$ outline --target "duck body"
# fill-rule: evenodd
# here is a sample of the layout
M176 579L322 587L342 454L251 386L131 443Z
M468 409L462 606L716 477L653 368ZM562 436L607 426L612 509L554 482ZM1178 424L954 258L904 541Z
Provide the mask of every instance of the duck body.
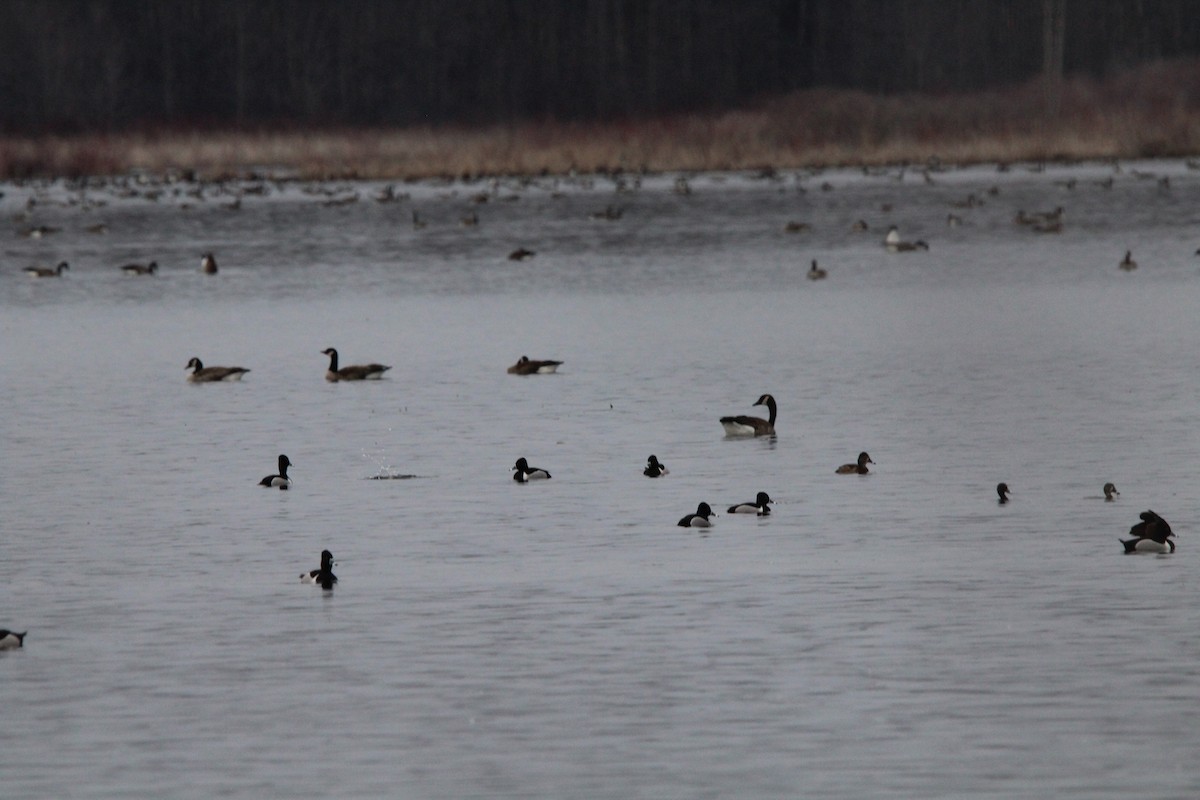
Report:
M281 454L278 458L278 465L279 473L274 475L268 475L261 480L258 485L270 488L278 488L281 490L286 490L290 487L291 483L290 479L287 474L287 468L291 466L291 462L286 455Z
M748 502L734 505L729 507L727 513L757 514L759 516L765 516L770 514L770 509L769 505L772 501L766 492L758 492L756 499L753 503Z
M1111 501L1114 499L1114 495L1119 496L1120 494L1113 483L1106 483L1103 488L1104 497L1106 501Z
M201 258L200 273L208 275L214 275L218 273L218 265L212 253L207 253Z
M1006 483L1003 482L997 485L996 489L999 499L999 504L1006 504L1009 500L1010 491Z
M315 569L300 575L300 581L320 586L326 590L331 590L338 579L332 572L333 560L332 552L324 549L321 554L321 565L319 569Z
M328 348L321 353L330 357L330 363L325 376L327 381L331 382L348 381L373 380L381 379L383 375L391 366L374 363L363 365L354 365L338 368L338 354L335 348Z
M885 249L889 252L909 252L919 250L929 250L928 245L924 240L919 240L912 242L902 240L896 226L891 226L886 234L884 242Z
M516 462L512 470L514 470L513 480L519 483L523 483L535 480L543 480L552 478L550 474L546 469L530 467L526 459L522 456Z
M1166 520L1151 510L1147 510L1138 516L1143 520L1130 528L1131 539L1121 540L1127 554L1165 554L1175 552L1175 543L1172 539L1175 535Z
M511 251L508 256L508 260L519 261L523 261L536 256L535 252L524 247L520 247L515 250Z
M669 470L662 464L658 461L657 456L653 454L649 456L647 465L643 472L646 477L655 478L660 477L664 475L669 474Z
M816 260L812 260L810 269L807 274L807 277L811 280L820 280L827 277L827 270L819 267Z
M196 383L213 382L240 381L243 375L251 370L240 367L226 367L220 366L204 367L199 358L192 357L185 368L193 370L187 377L187 381Z
M765 420L760 418L742 415L736 416L728 416L720 418L720 422L724 428L727 436L751 436L770 435L775 433L774 427L777 415L777 407L775 399L769 394L763 394L753 405L765 405L769 412L769 419Z
M61 277L63 271L69 269L69 264L65 261L61 261L55 268L29 267L25 268L25 272L32 277L40 278L53 277Z
M23 640L28 632L23 632L19 633L5 629L0 629L0 650L23 648Z
M867 452L863 451L859 455L856 463L852 463L841 465L835 470L836 474L855 474L864 475L870 473L866 465L875 463L871 458Z
M157 262L151 261L148 265L134 264L129 264L125 265L120 268L122 273L129 276L146 276L156 274L157 268Z
M712 523L710 518L713 514L711 507L707 503L701 502L698 506L696 513L687 515L678 521L677 526L681 527L704 528L712 527Z
M555 360L532 360L523 354L514 365L510 366L506 371L510 374L522 375L545 374L553 374L563 362Z
M1119 264L1119 268L1124 271L1132 271L1137 269L1138 265L1136 261L1132 259L1131 251L1127 251L1123 259Z

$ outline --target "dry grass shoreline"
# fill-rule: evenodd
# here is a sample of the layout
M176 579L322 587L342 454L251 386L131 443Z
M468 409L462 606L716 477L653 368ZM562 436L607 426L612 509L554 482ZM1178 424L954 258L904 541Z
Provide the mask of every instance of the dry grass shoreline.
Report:
M399 129L341 129L252 131L207 130L188 132L172 130L38 137L0 136L0 178L111 176L137 170L157 174L187 170L208 181L264 172L306 179L408 179L609 172L650 172L883 165L924 162L934 157L947 164L1191 156L1200 153L1200 60L1152 63L1101 81L1076 77L1066 81L1058 116L1045 117L1040 82L964 95L879 97L855 91L811 90L771 99L729 112L684 115L620 123L527 123L470 129L452 126Z

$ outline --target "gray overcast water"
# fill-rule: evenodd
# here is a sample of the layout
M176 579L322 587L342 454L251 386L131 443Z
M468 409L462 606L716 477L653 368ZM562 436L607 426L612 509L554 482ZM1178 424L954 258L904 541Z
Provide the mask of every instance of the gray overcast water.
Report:
M0 186L9 234L0 238L1 627L29 632L24 650L0 652L0 778L5 799L170 797L639 798L1179 798L1200 796L1200 584L1196 572L1197 363L1200 352L1200 173L1166 162L995 171L994 166L921 174L693 175L685 197L662 175L620 194L609 180L400 185L401 202L376 203L381 184L273 185L228 209L239 183L193 195L169 185L157 201L115 187ZM1170 520L1180 545L1173 556L1123 556L1119 539L1148 507ZM766 391L780 403L776 438L727 439L717 418L763 411L750 405ZM382 382L327 384L323 348L338 347L343 362L393 365ZM252 369L241 384L188 385L183 369L189 358ZM1014 225L1015 213L1066 207L1060 235ZM298 582L329 548L340 580L331 594ZM516 377L504 372L521 355L566 361L556 376ZM761 490L777 501L768 518L721 513ZM258 488L282 452L293 461L291 492ZM889 255L880 244L889 223L930 250ZM703 500L719 511L709 531L675 526ZM519 455L554 478L518 486L509 469ZM878 463L867 477L833 474L863 449ZM30 279L22 267L70 262L62 279ZM155 259L158 276L123 277L120 264ZM640 474L651 452L671 469L657 481ZM37 240L18 233L34 223L62 228ZM197 272L208 249L221 265L217 277ZM814 257L830 274L818 283L804 277ZM1141 266L1130 274L1116 268L1127 249ZM538 253L523 263L505 259L519 245ZM591 219L610 204L624 210L619 220ZM1000 480L1014 491L1008 506L995 501ZM1100 496L1107 480L1122 492L1113 503Z

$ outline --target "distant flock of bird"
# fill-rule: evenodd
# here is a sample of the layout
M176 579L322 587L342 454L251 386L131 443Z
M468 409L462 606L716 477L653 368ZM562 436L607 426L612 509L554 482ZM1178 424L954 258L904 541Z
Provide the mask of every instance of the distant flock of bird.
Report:
M1150 509L1140 514L1140 522L1130 527L1130 539L1120 539L1127 554L1142 553L1167 554L1175 552L1174 534L1166 520ZM744 415L720 417L720 422L728 437L774 436L778 405L772 395L763 393L753 405L768 408L768 419ZM321 352L331 359L324 378L331 382L381 379L390 366L374 363L340 367L337 349L328 348ZM251 370L243 367L205 366L197 356L187 362L188 382L199 383L238 381ZM1017 212L1014 222L1040 233L1062 232L1064 209L1060 206L1050 212ZM335 564L330 550L322 550L319 568L301 574L301 580L331 590L338 579L331 570ZM523 355L506 372L518 375L553 374L563 362L554 360L532 360ZM889 227L882 244L888 252L899 253L929 250L929 244L923 240L903 240L896 225ZM726 513L770 516L771 499L766 492L759 492L754 501L730 505ZM551 479L549 470L530 466L523 456L512 466L513 480L519 483ZM700 502L695 513L685 515L676 524L682 528L711 528L714 511L708 503ZM258 485L287 491L291 484L287 471L292 464L285 454L278 455L278 472L263 478ZM836 474L866 475L874 462L864 450L854 462L836 468ZM70 265L63 260L54 267L29 266L23 271L35 278L61 277ZM146 264L130 263L119 268L124 275L149 277L157 273L158 264L154 260ZM21 648L26 634L0 629L0 650ZM652 453L642 474L655 479L670 472ZM211 275L218 273L217 261L211 252L201 258L200 273ZM814 258L806 275L811 280L823 280L829 275ZM523 247L510 252L509 260L520 261L532 258L537 253ZM622 210L611 205L593 217L611 220L620 219ZM1128 250L1117 266L1123 271L1134 271L1138 265ZM999 504L1007 504L1011 491L1004 481L996 486ZM784 227L787 233L799 233L810 227L805 223L791 221ZM685 178L678 179L673 190L678 194L691 194ZM1104 485L1105 501L1110 501L1119 493L1111 482ZM426 226L414 209L412 216L414 229ZM854 224L854 231L867 231L867 222L860 220ZM478 225L477 215L462 219L463 225ZM967 208L979 204L973 194L961 206ZM961 219L950 213L947 225L961 224Z

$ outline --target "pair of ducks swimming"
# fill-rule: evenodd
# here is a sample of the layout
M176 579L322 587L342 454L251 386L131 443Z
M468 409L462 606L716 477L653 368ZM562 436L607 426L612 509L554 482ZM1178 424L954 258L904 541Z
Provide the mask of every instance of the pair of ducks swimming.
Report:
M771 499L766 492L759 492L754 502L747 502L733 505L729 507L726 513L735 514L755 514L759 516L769 516ZM685 516L679 520L676 526L694 528L707 528L713 525L711 518L715 515L709 503L701 502L698 506L696 512Z
M330 364L325 376L326 380L330 382L367 380L380 380L390 366L376 363L346 366L339 369L337 349L328 348L321 353L330 357ZM199 358L193 356L184 368L192 370L187 378L188 383L239 381L250 370L246 368L219 366L205 367Z
M1012 493L1006 483L1002 482L997 485L996 489L999 499L999 504L1006 504L1009 499L1008 495ZM1121 495L1112 482L1103 485L1104 500L1108 501L1112 501L1114 497Z

